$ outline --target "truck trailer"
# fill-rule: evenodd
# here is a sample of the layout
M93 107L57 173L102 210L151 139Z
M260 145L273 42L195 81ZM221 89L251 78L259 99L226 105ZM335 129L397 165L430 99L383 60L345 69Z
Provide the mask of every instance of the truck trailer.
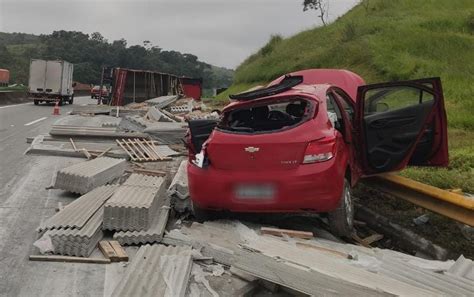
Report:
M57 60L51 61L36 59L32 59L30 63L29 84L28 98L34 101L34 104L37 105L42 102L56 102L60 105L66 102L72 105L74 97L73 81L73 64L66 61Z

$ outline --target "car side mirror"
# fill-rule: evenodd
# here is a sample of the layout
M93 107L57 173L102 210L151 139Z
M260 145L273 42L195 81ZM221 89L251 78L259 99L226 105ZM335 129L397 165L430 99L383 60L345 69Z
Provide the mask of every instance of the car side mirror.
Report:
M389 110L389 105L387 103L383 102L378 102L376 105L376 112L384 112Z

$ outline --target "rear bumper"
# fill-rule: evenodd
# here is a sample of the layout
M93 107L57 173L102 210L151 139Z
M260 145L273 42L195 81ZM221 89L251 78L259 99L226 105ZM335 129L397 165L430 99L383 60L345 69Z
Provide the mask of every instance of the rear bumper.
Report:
M203 169L188 163L188 174L190 195L194 204L203 209L225 210L235 212L326 212L334 210L338 206L342 191L344 176L344 166L338 166L336 158L326 162L299 166L297 169L276 171L263 171L259 172L219 170L211 167ZM236 194L236 186L247 184L271 184L276 189L273 198L239 198Z

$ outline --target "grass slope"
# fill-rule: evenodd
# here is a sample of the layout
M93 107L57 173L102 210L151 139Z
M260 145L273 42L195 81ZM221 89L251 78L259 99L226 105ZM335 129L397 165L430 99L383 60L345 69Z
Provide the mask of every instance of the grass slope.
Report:
M292 71L311 68L343 68L351 70L359 74L369 83L394 80L403 80L437 76L442 78L448 115L450 144L451 166L446 169L429 169L411 168L403 172L403 175L444 188L461 188L465 191L474 192L474 132L468 132L474 130L474 0L368 0L364 0L366 5L359 5L328 26L315 28L285 39L274 35L267 44L256 53L247 58L236 70L234 85L218 97L221 103L227 102L228 94L236 93L257 85L264 84L281 75Z
M292 71L310 68L345 68L360 74L368 83L393 80L401 80L435 76L441 76L443 82L448 111L449 123L451 127L464 128L474 128L474 101L472 97L474 93L474 85L472 81L474 72L474 1L470 0L369 0L369 8L359 5L330 25L302 32L285 40L278 36L273 36L267 45L245 60L236 70L235 83L229 91L241 91L249 85L267 82L282 74Z

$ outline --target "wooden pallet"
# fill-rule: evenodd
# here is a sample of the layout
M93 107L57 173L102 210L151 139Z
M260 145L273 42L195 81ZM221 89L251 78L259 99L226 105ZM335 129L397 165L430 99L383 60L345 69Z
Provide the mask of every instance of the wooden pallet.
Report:
M122 139L120 140L116 139L117 144L123 149L124 149L131 159L133 161L137 161L141 162L146 161L159 161L170 160L170 158L162 156L158 153L154 144L151 140L143 139L134 138L136 139Z
M115 262L128 261L128 256L118 241L109 241L103 240L99 242L99 248L105 257L111 261L111 262Z

